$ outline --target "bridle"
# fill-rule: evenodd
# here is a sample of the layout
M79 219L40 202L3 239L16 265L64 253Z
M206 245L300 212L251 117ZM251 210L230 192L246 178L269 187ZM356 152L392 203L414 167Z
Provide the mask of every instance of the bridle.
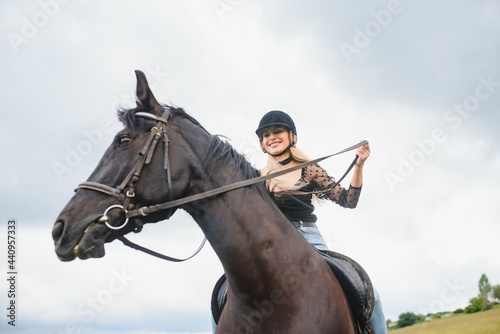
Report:
M114 188L101 183L89 181L80 183L77 189L89 189L103 193L113 197L123 204L120 205L116 204L109 207L105 210L103 215L98 221L105 224L109 228L113 230L120 230L126 226L130 217L127 215L129 206L131 201L135 196L135 190L140 178L143 167L151 162L156 147L160 138L163 138L165 152L164 157L164 169L166 173L168 196L170 202L172 200L171 181L171 175L169 159L169 141L166 129L170 113L169 108L164 108L164 113L161 117L145 112L135 112L136 116L144 117L156 120L157 124L151 128L149 136L143 148L139 153L140 157L132 169L118 187ZM121 226L114 226L110 224L107 214L110 210L119 208L125 213L125 220ZM172 208L168 210L166 219L170 218L174 211ZM142 223L138 223L135 230L138 233L142 228ZM146 214L141 215L146 217Z
M134 218L135 226L133 230L136 234L141 231L144 224L138 217L145 217L153 213L167 211L165 220L170 218L179 206L213 196L268 180L319 162L333 156L350 151L368 143L364 140L341 151L284 169L274 173L237 182L201 193L173 200L171 174L169 156L169 140L167 132L167 126L171 111L165 107L162 117L146 112L135 112L136 116L149 118L157 121L156 125L151 128L149 137L139 155L140 157L132 169L119 186L115 188L98 182L88 181L80 183L77 188L97 191L113 197L122 204L115 204L110 206L104 211L103 215L87 227L86 231L95 223L103 223L112 230L120 230L128 224L129 218ZM143 207L129 211L130 202L135 196L135 190L141 174L143 167L151 162L156 147L160 138L163 138L164 146L164 169L166 173L168 196L168 202ZM179 259L160 254L138 245L128 240L123 235L117 238L127 246L166 260L177 262L185 261L193 257L203 248L206 238L204 238L201 244L194 254L184 259ZM113 209L121 209L125 215L125 221L119 226L114 226L109 223L109 219L107 215ZM335 182L335 186L345 177L356 163L357 156L346 172L339 181Z
M135 190L144 166L150 164L156 147L161 137L164 143L164 169L166 173L168 196L169 203L172 201L171 180L171 174L169 158L169 138L166 130L168 121L170 117L170 110L166 107L161 117L145 112L136 112L134 116L146 117L157 121L157 124L151 128L149 136L143 148L139 153L140 157L132 169L119 186L114 188L102 183L90 181L83 182L78 185L77 189L87 189L97 191L113 197L123 204L115 204L108 207L97 221L97 223L104 223L110 230L119 230L123 228L128 224L129 218L139 216L146 216L150 213L143 212L142 208L135 211L140 214L130 215L128 210L131 201L135 196ZM174 262L180 262L185 261L193 257L200 252L206 241L206 237L192 256L182 259L176 258L157 253L134 243L129 240L123 235L117 238L125 244L125 245L157 257ZM113 209L121 209L125 215L125 221L119 226L114 226L109 223L108 212ZM139 218L134 219L135 227L132 232L138 233L141 231L144 224ZM169 219L175 211L174 207L166 208L167 211L165 219ZM84 231L86 232L96 222L94 222Z

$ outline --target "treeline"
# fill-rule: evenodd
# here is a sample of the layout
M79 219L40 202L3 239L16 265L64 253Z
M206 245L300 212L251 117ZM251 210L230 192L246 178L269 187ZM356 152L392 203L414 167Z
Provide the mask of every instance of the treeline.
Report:
M403 328L409 326L434 319L441 318L444 316L448 316L452 314L467 313L473 313L487 310L496 304L500 304L500 284L495 285L491 285L486 274L482 274L478 284L479 290L479 294L469 300L469 305L464 308L466 309L458 309L452 312L443 312L434 314L418 315L412 312L407 312L400 314L397 322L392 322L391 320L387 320L387 326L391 329Z

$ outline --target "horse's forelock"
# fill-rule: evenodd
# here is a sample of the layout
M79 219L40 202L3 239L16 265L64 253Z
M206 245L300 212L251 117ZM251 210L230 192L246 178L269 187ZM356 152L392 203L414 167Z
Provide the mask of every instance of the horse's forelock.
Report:
M117 113L119 121L126 127L129 128L134 129L135 127L136 116L135 113L142 110L137 110L140 108L135 108L133 109L119 109Z

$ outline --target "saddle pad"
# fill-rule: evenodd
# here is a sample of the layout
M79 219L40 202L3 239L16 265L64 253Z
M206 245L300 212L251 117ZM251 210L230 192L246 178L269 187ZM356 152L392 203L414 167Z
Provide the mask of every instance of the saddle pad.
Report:
M374 290L370 278L364 269L354 260L342 254L331 251L317 251L320 253L332 270L347 296L355 320L361 333L374 333L371 327L370 322L374 306Z
M219 320L223 308L227 299L228 284L224 273L219 279L215 285L212 294L211 301L211 305L212 315L216 325Z

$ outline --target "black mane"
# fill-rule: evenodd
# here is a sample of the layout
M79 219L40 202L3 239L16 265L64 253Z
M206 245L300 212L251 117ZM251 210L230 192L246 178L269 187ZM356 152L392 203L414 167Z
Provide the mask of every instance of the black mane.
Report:
M203 161L203 166L205 170L216 170L218 166L222 165L227 166L232 166L242 171L244 175L247 179L256 177L258 176L258 172L246 159L243 155L238 152L228 143L223 141L217 136L212 136L206 151Z
M217 136L212 136L206 151L203 161L203 168L207 171L217 171L219 166L229 166L241 171L243 174L245 179L251 179L259 176L258 170L251 165L242 154L238 152L228 143L223 141ZM266 189L263 182L253 185L262 196L272 196Z

